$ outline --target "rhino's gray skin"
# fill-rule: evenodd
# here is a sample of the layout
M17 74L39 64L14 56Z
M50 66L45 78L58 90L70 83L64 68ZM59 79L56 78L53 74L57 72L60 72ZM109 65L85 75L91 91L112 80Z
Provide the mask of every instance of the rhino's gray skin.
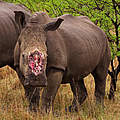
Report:
M20 5L16 5L12 3L9 3L0 1L0 67L2 67L6 65L8 65L12 67L14 70L14 59L13 55L14 57L14 48L16 43L21 30L21 28L16 24L15 19L15 15L14 11L22 11L24 12L26 17L26 22L27 20L30 15L30 11L27 10L24 6L19 4Z
M105 89L107 72L110 61L110 51L105 33L98 27L90 21L87 17L83 16L78 16L74 17L71 15L64 15L59 18L50 19L45 13L41 12L39 13L35 13L29 20L25 27L21 33L14 52L15 66L18 66L18 73L25 89L30 102L30 109L35 109L39 104L39 88L34 88L37 86L41 86L41 80L44 85L45 83L41 77L42 75L45 76L45 74L40 74L37 79L29 76L33 75L28 66L28 54L36 48L42 52L48 55L45 59L47 62L46 70L47 82L47 87L45 87L42 96L42 111L49 112L51 104L53 105L54 99L56 95L58 89L61 83L70 83L72 91L74 95L72 106L69 107L74 110L77 110L76 99L81 105L87 96L87 91L84 84L83 78L91 73L93 75L95 82L95 90L96 102L99 103L104 104ZM31 81L27 87L24 82L28 77L30 82ZM21 16L16 13L16 17L21 18ZM20 24L19 22L16 23ZM47 47L47 52L46 50Z

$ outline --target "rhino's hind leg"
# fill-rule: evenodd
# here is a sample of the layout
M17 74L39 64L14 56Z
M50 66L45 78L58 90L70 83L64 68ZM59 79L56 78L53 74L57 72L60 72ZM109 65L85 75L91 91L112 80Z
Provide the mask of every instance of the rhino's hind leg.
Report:
M102 105L103 107L104 105L104 98L105 94L106 80L109 63L110 59L109 55L108 57L107 54L106 54L98 65L92 73L93 76L95 81L95 91L96 103L98 103Z
M85 100L88 95L87 92L86 88L84 84L84 79L80 79L77 77L78 78L74 78L74 80L70 83L71 89L73 93L73 97L74 96L72 104L69 108L69 112L74 111L78 112L76 111L78 111L78 106L82 104Z
M104 107L104 99L105 93L106 79L106 75L103 75L104 74L104 71L100 71L99 69L97 70L93 73L93 74L95 81L95 91L96 103L102 104ZM103 73L103 74L102 74L102 73Z

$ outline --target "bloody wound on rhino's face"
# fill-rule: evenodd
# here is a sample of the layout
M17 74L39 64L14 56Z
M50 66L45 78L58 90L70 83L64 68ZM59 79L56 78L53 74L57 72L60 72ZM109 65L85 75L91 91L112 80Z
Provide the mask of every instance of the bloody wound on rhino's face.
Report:
M42 73L44 70L44 54L41 52L36 48L32 53L29 53L28 59L28 63L29 67L32 72L32 74L33 72L36 77L38 74L42 74Z

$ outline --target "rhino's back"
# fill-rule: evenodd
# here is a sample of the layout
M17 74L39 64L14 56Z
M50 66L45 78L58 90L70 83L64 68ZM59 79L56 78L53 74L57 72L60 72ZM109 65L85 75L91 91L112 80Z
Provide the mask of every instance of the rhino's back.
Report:
M55 56L58 62L55 62L55 63L64 65L64 69L66 66L68 70L69 69L71 73L75 74L79 73L78 74L87 74L93 71L102 58L104 54L107 44L107 40L105 35L103 31L91 22L88 18L83 16L79 17L74 17L70 15L65 15L61 17L65 20L64 21L56 33L57 35L58 33L58 38L56 37L58 39L54 40L53 45L55 44L59 46L59 50L61 48L58 55L56 54ZM52 36L55 36L55 33L50 33L54 35ZM55 52L53 47L52 53L53 51ZM64 57L63 59L61 58Z
M9 2L0 1L0 8L6 9L6 11L7 11L11 10L12 12L17 11L23 11L26 17L25 16L26 21L27 21L31 14L31 11L23 5L21 4L7 3Z
M1 7L12 10L13 11L18 10L22 11L20 10L30 13L30 12L24 5L20 4L8 3L9 2L0 1L0 7Z

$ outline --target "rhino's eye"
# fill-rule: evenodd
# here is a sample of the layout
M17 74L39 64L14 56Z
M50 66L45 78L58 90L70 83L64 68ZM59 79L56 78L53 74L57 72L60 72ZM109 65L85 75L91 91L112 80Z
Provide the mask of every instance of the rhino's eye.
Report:
M25 54L22 54L22 58L24 59L25 58Z
M21 40L20 39L18 40L19 46L21 46Z
M22 57L23 64L25 64L26 58L26 56L23 52Z

